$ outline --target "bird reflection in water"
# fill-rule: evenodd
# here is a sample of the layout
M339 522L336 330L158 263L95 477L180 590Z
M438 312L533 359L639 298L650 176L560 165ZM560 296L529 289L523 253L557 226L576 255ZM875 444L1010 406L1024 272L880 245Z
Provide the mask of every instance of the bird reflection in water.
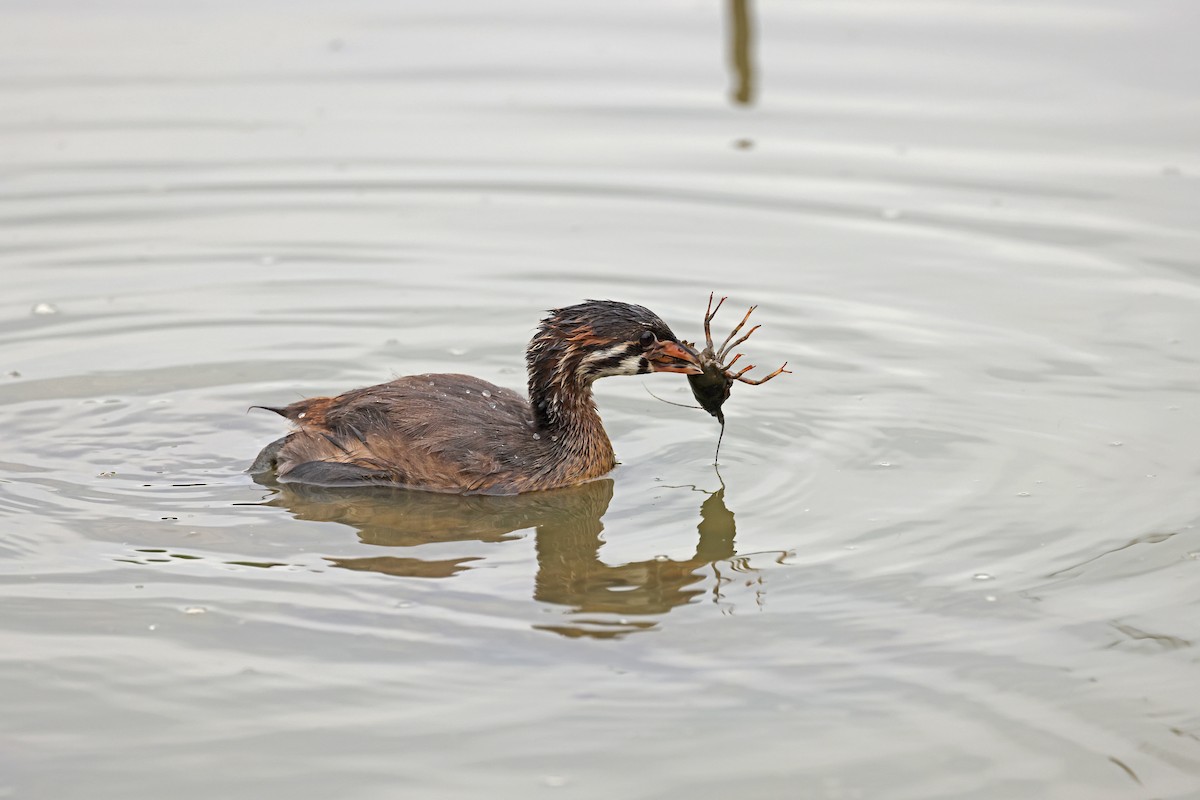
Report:
M725 487L705 495L700 507L699 537L692 557L680 560L659 556L615 566L601 560L603 522L613 494L613 480L601 479L577 486L513 496L465 496L393 489L347 490L273 484L277 492L264 504L285 508L297 519L343 523L356 529L363 544L409 548L428 544L473 541L491 543L519 538L515 532L534 528L537 563L533 599L571 609L563 624L541 624L534 627L570 637L612 638L636 631L654 629L659 616L709 591L716 603L728 578L722 577L721 562L731 561L734 569L746 571L745 559L735 559L735 521L724 501ZM405 577L448 578L470 567L479 557L438 560L384 555L327 559L337 567ZM712 587L707 590L704 585L711 564Z

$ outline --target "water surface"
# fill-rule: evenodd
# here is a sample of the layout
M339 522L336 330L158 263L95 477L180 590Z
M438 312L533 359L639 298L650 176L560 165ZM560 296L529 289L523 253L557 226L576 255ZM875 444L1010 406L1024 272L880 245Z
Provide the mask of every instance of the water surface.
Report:
M0 429L0 797L439 797L1188 798L1200 795L1200 718L1195 691L1200 617L1200 308L1196 10L1191 4L914 2L704 3L342 3L87 4L59 0L0 10ZM752 302L763 327L743 349L765 369L787 360L795 374L733 392L719 475L711 463L718 428L708 415L655 401L688 402L687 382L666 375L601 381L598 402L622 464L610 477L576 489L509 499L282 491L253 483L242 470L284 428L276 416L245 410L425 371L465 372L520 389L523 348L542 310L596 296L645 304L694 339L709 291L731 295L725 326Z

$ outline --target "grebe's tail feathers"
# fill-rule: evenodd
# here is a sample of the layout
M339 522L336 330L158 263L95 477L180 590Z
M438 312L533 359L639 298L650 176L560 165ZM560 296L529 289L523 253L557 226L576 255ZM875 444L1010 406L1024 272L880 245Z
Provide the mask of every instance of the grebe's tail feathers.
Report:
M287 407L272 407L261 405L251 405L247 410L260 409L270 411L286 418L289 416Z
M360 487L376 485L396 485L394 476L386 472L350 463L319 461L308 461L294 466L278 479L280 483L296 483L327 487Z

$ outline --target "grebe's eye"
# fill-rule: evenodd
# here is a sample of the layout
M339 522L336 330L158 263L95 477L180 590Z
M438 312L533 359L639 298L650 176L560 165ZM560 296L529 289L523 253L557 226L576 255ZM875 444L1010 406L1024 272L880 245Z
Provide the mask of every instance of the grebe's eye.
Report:
M653 332L648 329L641 334L639 341L640 345L644 348L648 348L657 342L657 338Z

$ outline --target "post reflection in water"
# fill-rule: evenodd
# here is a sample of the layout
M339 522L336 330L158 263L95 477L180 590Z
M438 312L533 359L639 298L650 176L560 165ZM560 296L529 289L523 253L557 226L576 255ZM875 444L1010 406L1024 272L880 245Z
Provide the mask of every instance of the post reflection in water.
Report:
M724 503L725 486L712 493L689 487L667 487L695 491L705 496L700 506L699 538L692 557L678 561L660 556L614 566L601 560L603 517L613 496L614 482L607 478L574 487L514 496L465 496L390 489L350 490L278 485L266 505L285 508L297 519L343 523L356 529L363 544L410 548L437 543L475 541L492 543L515 539L514 532L534 528L537 566L532 597L539 601L569 608L571 622L534 627L563 635L607 638L656 627L658 621L644 617L664 614L704 593L705 567L712 564L714 602L724 582L718 562L734 559L735 518ZM482 557L439 560L384 555L327 559L338 567L405 577L448 578L468 568ZM617 619L581 619L577 615L614 614ZM634 622L624 617L642 617Z
M729 28L729 57L734 73L735 84L731 92L731 97L734 103L740 105L750 105L754 102L757 90L754 57L754 27L751 0L728 0L727 16Z

